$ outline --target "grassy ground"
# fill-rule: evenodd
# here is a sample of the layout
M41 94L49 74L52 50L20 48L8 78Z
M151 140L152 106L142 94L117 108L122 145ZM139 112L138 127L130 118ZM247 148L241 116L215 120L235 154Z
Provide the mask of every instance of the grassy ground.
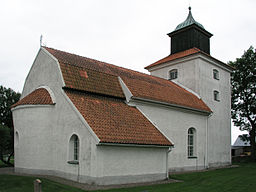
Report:
M211 192L219 192L217 191L226 192L245 192L256 191L256 163L243 163L237 168L221 169L213 171L183 174L177 175L172 176L173 179L181 180L185 182L177 183L173 183L160 185L140 187L131 188L125 189L121 189L105 190L105 192L171 192L200 192L204 191ZM0 175L0 192L6 192L13 191L11 192L27 191L25 192L33 191L33 187L32 183L35 178L31 177L11 176L4 175ZM55 191L64 192L81 192L82 190L77 189L65 186L42 178L43 186L43 191L48 192L57 192Z
M184 181L185 182L179 183L173 183L155 186L147 187L141 187L130 189L125 189L121 192L182 192L201 192L205 191L210 192L219 192L217 191L226 192L245 192L256 191L256 163L249 163L247 164L243 164L238 168L221 169L213 171L193 173L177 175L172 176L171 178ZM104 192L116 192L122 190L108 190Z
M34 191L33 186L33 181L37 178L33 177L22 176L8 175L0 175L0 192L32 192ZM78 189L60 184L46 179L40 179L42 182L43 186L42 190L45 192L83 192L83 190Z

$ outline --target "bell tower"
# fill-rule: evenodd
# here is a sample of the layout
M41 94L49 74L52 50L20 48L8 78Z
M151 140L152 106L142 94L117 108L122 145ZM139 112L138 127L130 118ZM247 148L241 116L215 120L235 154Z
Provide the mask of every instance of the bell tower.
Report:
M179 24L175 29L175 30L170 33L166 34L171 38L171 54L175 54L175 53L187 50L191 48L197 48L204 52L208 54L210 54L210 38L212 34L205 30L202 24L198 23L192 16L191 7L189 7L189 13L185 21Z
M229 165L231 161L230 145L231 135L231 118L230 114L231 108L230 103L231 105L230 73L232 72L233 68L210 55L210 38L212 34L205 30L203 26L194 19L191 12L191 8L189 6L189 13L185 21L178 25L175 30L168 34L171 39L171 54L144 68L149 71L151 75L170 80L191 92L196 93L208 106L212 112L211 116L206 117L207 121L205 128L206 132L205 136L206 142L205 161L207 166L211 167L223 165Z

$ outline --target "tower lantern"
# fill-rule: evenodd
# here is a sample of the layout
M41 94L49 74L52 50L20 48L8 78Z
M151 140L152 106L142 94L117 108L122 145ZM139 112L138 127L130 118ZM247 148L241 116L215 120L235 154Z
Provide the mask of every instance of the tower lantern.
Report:
M175 30L168 34L167 34L171 39L171 54L187 50L194 47L199 49L204 52L210 54L210 38L212 34L205 30L202 24L198 23L193 17L191 11L191 7L189 7L189 13L185 21L179 24L175 29Z

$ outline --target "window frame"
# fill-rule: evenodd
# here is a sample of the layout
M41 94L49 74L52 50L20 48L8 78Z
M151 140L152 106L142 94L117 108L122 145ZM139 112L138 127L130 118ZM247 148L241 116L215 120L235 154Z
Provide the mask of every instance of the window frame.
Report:
M173 80L178 78L178 69L173 69L169 71L169 80Z
M79 139L77 135L74 135L74 150L73 148L74 152L73 151L74 158L73 156L74 161L79 161Z
M71 164L79 164L79 160L80 148L80 143L79 138L77 134L72 134L72 136L70 137L68 145L69 145L68 155L69 157L68 163Z
M213 92L214 101L216 101L220 102L220 95L219 91L215 90Z
M188 158L197 158L196 153L196 129L192 127L190 127L187 132L187 154Z
M213 79L220 80L220 78L219 71L217 69L213 69Z

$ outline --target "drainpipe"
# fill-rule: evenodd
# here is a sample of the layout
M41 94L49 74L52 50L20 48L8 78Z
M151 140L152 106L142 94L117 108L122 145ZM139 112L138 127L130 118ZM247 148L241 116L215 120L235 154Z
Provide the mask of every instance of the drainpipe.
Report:
M205 160L204 159L205 163L205 168L208 169L209 167L209 156L208 158L209 154L209 143L208 138L209 140L208 136L209 138L209 118L214 114L212 113L207 117L205 118L207 118L206 125L206 135L205 140L206 138L205 144L206 142L205 146L206 144L205 149L205 154L204 158Z
M80 176L80 161L78 164L78 169L77 182L79 182Z
M172 150L173 147L169 147L169 148L166 153L166 178L168 181L169 177L169 173L168 160L168 155Z

